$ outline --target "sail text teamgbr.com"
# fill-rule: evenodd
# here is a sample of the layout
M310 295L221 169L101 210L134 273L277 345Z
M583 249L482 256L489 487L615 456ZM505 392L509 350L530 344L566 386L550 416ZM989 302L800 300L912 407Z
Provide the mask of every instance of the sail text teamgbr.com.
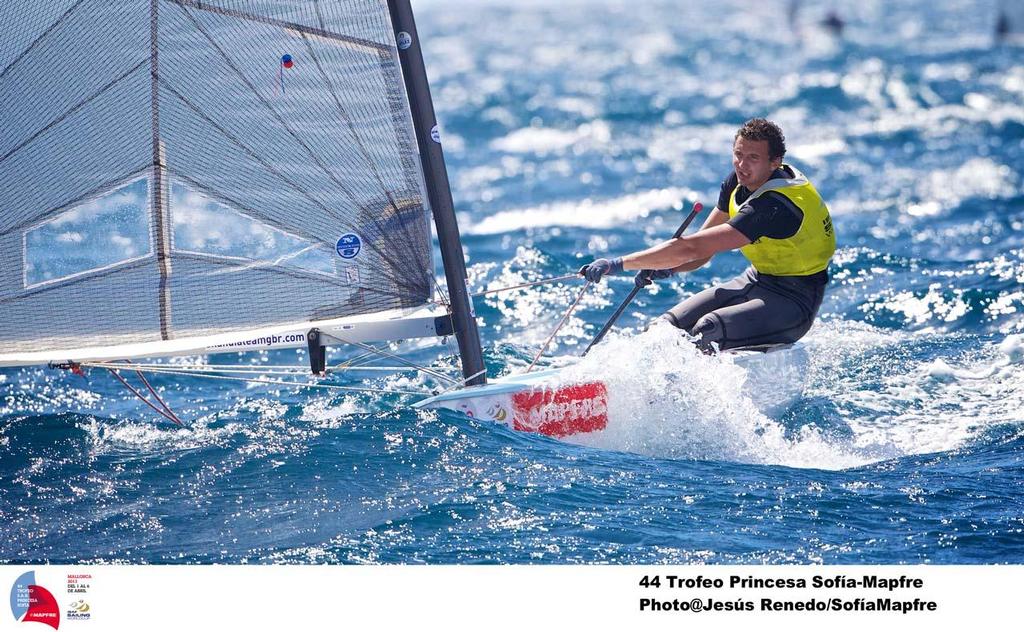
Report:
M301 343L306 341L306 336L301 332L296 334L277 335L263 336L248 340L234 342L211 346L210 349L236 347L261 346L272 346L277 344L292 343Z

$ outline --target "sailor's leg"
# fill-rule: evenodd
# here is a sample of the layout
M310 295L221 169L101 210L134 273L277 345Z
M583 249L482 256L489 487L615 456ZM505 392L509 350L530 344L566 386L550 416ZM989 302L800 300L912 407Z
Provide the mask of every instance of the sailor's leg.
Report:
M792 343L804 336L812 325L822 300L824 288L801 288L797 283L763 281L751 287L744 302L719 308L701 317L695 325L691 333L700 337L699 345L706 350L714 343L722 350L756 345Z
M747 300L747 294L754 285L755 281L754 273L749 269L742 274L724 284L703 290L681 302L658 318L667 321L676 327L691 333L697 321L710 312L723 307L740 303Z

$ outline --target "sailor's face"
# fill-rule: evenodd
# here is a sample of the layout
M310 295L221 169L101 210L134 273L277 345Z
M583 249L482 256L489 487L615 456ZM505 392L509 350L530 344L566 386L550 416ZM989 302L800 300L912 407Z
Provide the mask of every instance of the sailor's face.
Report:
M767 140L750 140L739 137L734 141L733 158L733 164L739 183L748 189L753 190L759 187L767 181L774 170L780 166L782 161L781 157L773 160L769 158L769 145Z

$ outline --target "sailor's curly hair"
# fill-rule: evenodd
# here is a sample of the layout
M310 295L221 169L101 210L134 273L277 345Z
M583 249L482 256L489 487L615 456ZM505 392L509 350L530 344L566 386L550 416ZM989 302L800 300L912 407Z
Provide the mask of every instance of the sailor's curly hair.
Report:
M769 159L782 158L786 154L785 138L781 128L776 124L763 118L754 118L747 121L736 133L734 141L742 136L745 140L758 141L768 141Z

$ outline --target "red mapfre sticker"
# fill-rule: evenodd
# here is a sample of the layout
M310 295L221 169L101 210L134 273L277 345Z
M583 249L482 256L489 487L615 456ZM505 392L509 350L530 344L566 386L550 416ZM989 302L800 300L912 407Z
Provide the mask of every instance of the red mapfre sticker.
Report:
M22 621L26 622L31 621L43 623L52 627L56 630L59 629L60 621L60 610L57 602L53 595L44 587L36 585L31 585L28 587L29 595L29 607Z
M535 432L551 436L558 437L601 430L607 426L607 392L603 383L590 383L516 393L512 395L513 410L513 428L520 431Z

